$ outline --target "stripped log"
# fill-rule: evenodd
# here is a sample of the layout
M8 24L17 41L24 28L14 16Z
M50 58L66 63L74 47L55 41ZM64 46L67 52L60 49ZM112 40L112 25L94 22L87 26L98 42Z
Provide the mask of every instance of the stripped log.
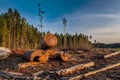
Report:
M45 34L44 38L43 38L41 43L38 45L37 49L45 49L43 50L48 49L57 45L58 41L57 37L54 35L50 33L46 33L48 34Z
M37 65L41 65L41 62L25 62L23 63L19 63L17 66L17 70L20 71L23 69L27 68L28 67L32 66L32 67Z
M81 64L74 66L71 67L66 69L62 69L58 71L56 71L57 75L62 76L68 74L75 73L73 72L79 71L86 68L93 66L94 66L94 62L87 62L89 63Z
M102 68L98 70L93 71L83 74L73 77L72 77L68 80L79 80L83 78L85 78L89 76L94 75L96 74L107 70L110 69L120 66L120 63L115 63L117 64L110 65L106 67Z
M104 56L105 59L109 58L113 56L115 56L119 54L120 54L120 51L119 51L117 52L116 52L105 55Z

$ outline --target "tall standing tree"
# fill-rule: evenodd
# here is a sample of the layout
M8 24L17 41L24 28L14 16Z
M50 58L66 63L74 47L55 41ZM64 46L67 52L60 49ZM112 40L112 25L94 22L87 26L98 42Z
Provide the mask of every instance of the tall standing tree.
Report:
M8 25L7 26L9 30L9 48L13 48L12 44L13 42L12 43L13 36L12 35L12 31L13 19L12 21L13 15L13 11L10 7L8 10L7 17L7 23Z
M38 15L40 19L40 25L38 25L40 30L41 27L41 35L42 33L41 40L43 36L43 30L42 32L43 26L43 22L42 24L43 16L43 15L45 12L41 10L41 6L39 1L38 4Z
M66 18L63 18L62 21L63 21L64 31L64 48L66 48L66 34L65 29L67 25L67 21Z
M92 49L92 36L90 34L90 46Z

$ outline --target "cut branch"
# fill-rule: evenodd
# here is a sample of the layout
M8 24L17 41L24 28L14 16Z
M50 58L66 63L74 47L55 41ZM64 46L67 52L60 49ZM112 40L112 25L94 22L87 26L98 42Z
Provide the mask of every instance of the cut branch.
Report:
M79 78L79 80L84 77L84 78L98 73L101 72L106 71L106 70L114 68L120 66L120 63L115 63L117 64L110 65L106 67L102 68L98 70L93 71L83 74L73 77L72 77L68 80L78 80Z
M56 71L57 75L62 76L67 74L74 73L74 72L79 71L86 68L93 66L94 66L94 62L87 62L89 63L81 64L77 65L66 69L62 69L58 71Z

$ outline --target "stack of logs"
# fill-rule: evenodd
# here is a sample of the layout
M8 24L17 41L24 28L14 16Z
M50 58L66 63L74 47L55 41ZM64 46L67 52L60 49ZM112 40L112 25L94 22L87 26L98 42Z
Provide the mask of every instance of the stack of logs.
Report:
M31 51L28 51L24 52L23 57L25 59L30 61L31 62L23 63L18 64L19 69L25 68L29 66L38 64L45 63L47 62L49 58L59 58L63 61L68 61L70 58L70 54L66 53L63 51L57 50L52 47L55 47L57 44L58 40L56 36L50 33L46 33L48 34L45 34L44 39L43 37L42 41L35 50ZM22 53L18 53L22 50L18 51L20 50L16 51L17 54L21 54Z

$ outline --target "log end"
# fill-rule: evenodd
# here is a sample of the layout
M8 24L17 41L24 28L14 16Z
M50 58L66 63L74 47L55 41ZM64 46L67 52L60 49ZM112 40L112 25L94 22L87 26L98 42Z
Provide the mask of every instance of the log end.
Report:
M57 37L54 35L50 33L46 33L48 34L45 34L44 39L45 44L50 47L56 46L58 41Z

